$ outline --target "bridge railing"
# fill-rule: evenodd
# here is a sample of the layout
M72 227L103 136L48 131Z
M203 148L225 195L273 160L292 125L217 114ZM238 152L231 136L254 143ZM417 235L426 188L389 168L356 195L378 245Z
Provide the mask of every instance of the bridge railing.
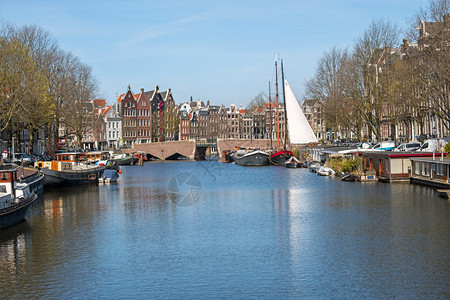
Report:
M196 147L217 147L217 139L213 138L207 139L207 138L205 139L196 139Z

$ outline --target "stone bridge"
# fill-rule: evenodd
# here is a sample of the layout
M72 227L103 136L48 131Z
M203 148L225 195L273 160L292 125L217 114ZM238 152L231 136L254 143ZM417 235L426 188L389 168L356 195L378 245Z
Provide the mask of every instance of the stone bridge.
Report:
M165 142L159 142L140 144L134 144L132 150L129 149L127 152L135 152L140 151L148 153L148 157L163 160L174 160L180 157L185 157L189 159L194 159L196 148L195 141L167 141Z
M198 159L204 158L206 152L207 153L205 145L197 145L193 139L188 141L175 141L159 142L140 144L134 144L132 149L129 149L122 151L127 153L142 152L147 153L149 158L164 160L175 160L181 157L185 157L189 159ZM255 139L251 140L247 139L217 139L217 150L220 156L222 155L222 151L226 150L235 151L237 147L244 148L249 148L270 149L270 140L263 140Z

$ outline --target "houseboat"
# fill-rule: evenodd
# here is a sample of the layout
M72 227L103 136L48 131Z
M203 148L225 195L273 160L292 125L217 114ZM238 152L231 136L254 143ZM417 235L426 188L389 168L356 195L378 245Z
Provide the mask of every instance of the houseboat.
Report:
M44 186L70 186L90 183L92 182L96 182L106 168L104 165L89 165L80 163L80 153L60 153L56 155L57 160L51 161L37 162L36 165L44 175Z
M417 157L411 158L411 178L410 176L411 183L425 185L441 189L445 189L450 191L450 158L437 155L433 157Z
M362 169L367 170L374 171L378 180L387 182L394 181L409 181L411 172L411 160L417 158L423 158L425 159L432 158L434 154L436 156L441 155L441 153L436 154L423 152L401 152L403 153L388 151L369 151L367 152L358 152L362 159Z
M27 183L22 183L18 182L18 172L17 174L18 167L14 165L4 165L0 167L0 230L23 221L26 213L31 204L37 199L37 195L33 192L31 192Z

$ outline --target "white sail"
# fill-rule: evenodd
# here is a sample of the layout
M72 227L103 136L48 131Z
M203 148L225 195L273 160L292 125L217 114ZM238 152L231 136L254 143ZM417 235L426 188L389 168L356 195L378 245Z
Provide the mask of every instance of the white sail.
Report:
M285 91L286 105L288 125L288 132L291 145L292 144L300 144L317 143L318 141L300 106L294 94L286 79L285 82Z

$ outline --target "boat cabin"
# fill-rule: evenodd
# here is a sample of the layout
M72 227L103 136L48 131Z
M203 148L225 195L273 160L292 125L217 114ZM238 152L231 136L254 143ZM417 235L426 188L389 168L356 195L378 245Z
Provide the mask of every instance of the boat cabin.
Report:
M78 163L80 159L80 153L60 153L56 154L56 161L61 162L67 162L71 163L78 164Z
M8 206L10 201L15 198L15 186L14 184L17 180L17 173L18 167L14 165L4 165L0 167L0 209L4 208Z
M56 160L50 161L39 161L35 163L35 167L38 168L45 168L59 171L68 170L72 170L74 165L78 165L80 161L80 153L70 152L68 153L57 153L56 156Z
M445 157L441 156L428 157L428 158L419 157L411 158L411 182L434 187L439 188L450 189L450 158Z
M402 153L390 151L367 151L365 152L359 152L359 154L362 158L362 166L364 170L374 171L379 181L393 181L404 180L409 181L411 172L411 159L416 158L429 158L434 156L432 155L441 155L441 153L433 154L434 153L408 152L402 152Z
M93 162L101 160L108 160L110 155L109 152L105 151L97 151L93 152L85 152L80 154L80 159L85 160L87 160Z

